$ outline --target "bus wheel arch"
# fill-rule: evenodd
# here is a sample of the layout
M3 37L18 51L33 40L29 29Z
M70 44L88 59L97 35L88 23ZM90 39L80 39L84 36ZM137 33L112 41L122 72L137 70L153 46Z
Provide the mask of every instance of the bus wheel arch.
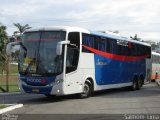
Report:
M79 94L80 96L80 98L86 98L90 97L93 93L94 89L94 83L92 78L87 78L84 83L83 88L83 92Z

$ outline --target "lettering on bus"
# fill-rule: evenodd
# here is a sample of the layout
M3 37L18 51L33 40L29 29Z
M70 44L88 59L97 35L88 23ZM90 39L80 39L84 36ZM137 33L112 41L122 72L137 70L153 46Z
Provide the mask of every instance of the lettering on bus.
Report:
M96 53L103 53L112 56L111 58L113 58L113 55L118 55L118 58L120 55L123 59L121 60L124 60L124 57L132 57L127 59L130 59L134 57L137 59L133 59L136 60L138 59L136 58L143 59L152 57L151 56L151 48L148 46L143 45L129 41L125 40L110 38L106 37L102 37L94 35L88 34L83 33L82 36L82 52L89 53L95 53L96 50ZM97 52L98 51L100 52Z
M96 63L96 65L107 65L107 62L106 61L100 60L98 59Z
M122 40L117 40L117 45L126 46L128 47L128 41Z

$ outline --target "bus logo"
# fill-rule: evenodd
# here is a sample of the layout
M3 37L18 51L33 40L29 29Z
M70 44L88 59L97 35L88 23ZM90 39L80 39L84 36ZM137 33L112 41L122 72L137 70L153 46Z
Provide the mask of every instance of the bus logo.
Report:
M27 82L37 83L41 83L41 79L29 78L28 77Z

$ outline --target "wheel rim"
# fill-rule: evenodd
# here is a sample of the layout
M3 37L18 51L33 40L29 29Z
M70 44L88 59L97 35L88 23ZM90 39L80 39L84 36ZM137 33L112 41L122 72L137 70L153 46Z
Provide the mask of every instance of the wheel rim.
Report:
M134 81L133 84L133 88L136 89L136 81Z
M90 88L88 84L85 84L84 87L84 94L88 94L90 90Z

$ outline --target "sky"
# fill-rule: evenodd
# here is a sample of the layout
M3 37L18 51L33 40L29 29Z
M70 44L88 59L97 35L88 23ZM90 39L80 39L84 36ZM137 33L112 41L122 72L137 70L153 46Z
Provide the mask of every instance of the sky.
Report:
M7 31L8 35L12 35L12 33L17 30L12 23L19 23L23 25L28 24L33 28L48 26L73 26L82 27L91 30L99 31L102 30L106 31L107 30L113 31L118 30L121 35L128 37L133 36L137 33L141 39L146 40L160 41L159 34L160 36L160 0L0 0L0 21L3 25L7 26Z

